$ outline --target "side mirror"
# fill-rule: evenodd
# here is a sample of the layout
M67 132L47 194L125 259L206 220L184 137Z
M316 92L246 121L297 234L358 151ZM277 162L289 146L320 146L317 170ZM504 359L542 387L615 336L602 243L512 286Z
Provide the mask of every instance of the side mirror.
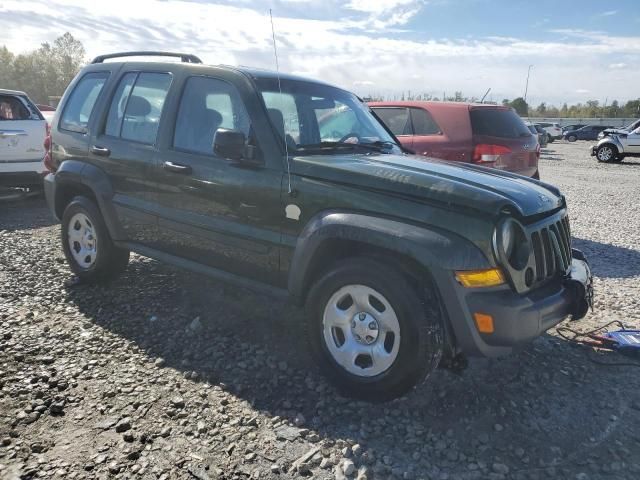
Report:
M213 150L216 155L227 159L239 161L244 157L245 151L246 137L244 133L237 130L218 128L214 135L213 144Z

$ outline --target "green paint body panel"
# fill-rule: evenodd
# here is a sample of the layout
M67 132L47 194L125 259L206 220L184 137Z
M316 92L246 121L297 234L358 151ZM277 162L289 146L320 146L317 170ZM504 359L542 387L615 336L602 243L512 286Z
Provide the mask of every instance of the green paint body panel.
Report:
M52 126L53 158L59 172L49 176L47 197L55 211L61 210L55 204L79 179L96 196L114 241L147 252L155 251L224 272L292 291L302 288L304 275L292 271L307 265L314 250L305 251L306 246L321 240L318 231L365 243L369 241L412 258L421 266L429 269L437 281L451 281L454 268L497 266L492 244L495 227L500 217L509 214L524 220L541 218L565 208L564 197L552 186L522 176L456 162L451 163L404 154L364 153L291 156L288 161L255 83L257 77L268 77L273 74L236 68L185 64L118 62L87 66L70 85L61 102L63 110L69 94L87 72L106 71L110 74L90 116L85 133L59 130L57 114ZM251 122L257 148L253 163L233 161L215 156L180 151L172 147L177 113L186 81L193 76L208 76L231 84L238 91ZM171 85L163 108L155 144L146 145L107 136L104 132L109 105L123 74L140 71L171 74ZM166 161L190 166L189 174L174 173L163 168ZM94 145L110 150L108 157L91 152ZM300 216L285 214L290 204L298 207Z

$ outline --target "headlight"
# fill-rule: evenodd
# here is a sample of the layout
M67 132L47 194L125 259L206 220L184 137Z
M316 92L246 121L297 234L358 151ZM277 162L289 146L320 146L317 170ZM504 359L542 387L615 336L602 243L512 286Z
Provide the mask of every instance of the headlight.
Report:
M516 270L522 270L527 266L531 250L530 242L523 226L515 219L510 217L503 220L496 231L496 245L498 257L512 268Z
M513 251L515 238L514 233L514 223L510 221L505 221L502 225L500 229L501 243L501 247L506 257L509 258L512 254Z

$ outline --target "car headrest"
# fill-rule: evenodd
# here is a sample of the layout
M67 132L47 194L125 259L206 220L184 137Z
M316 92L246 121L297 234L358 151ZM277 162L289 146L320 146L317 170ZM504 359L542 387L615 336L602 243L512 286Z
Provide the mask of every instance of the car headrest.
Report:
M274 108L268 108L267 111L270 119L277 131L280 135L284 136L285 131L284 122L284 118L281 110Z
M151 105L148 100L140 96L132 95L128 101L126 114L131 116L142 117L146 116L151 113Z

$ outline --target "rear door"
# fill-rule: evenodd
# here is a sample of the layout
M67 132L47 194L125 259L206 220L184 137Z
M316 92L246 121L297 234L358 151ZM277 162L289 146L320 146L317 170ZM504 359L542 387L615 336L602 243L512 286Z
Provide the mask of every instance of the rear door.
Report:
M7 171L19 171L32 170L42 171L41 165L44 155L43 143L46 135L46 122L36 107L29 100L25 95L0 94L0 172Z
M414 150L414 139L409 108L402 106L391 106L387 107L380 106L376 107L372 107L372 109L376 114L385 124L397 138L404 147L410 150Z
M154 187L151 178L157 149L156 144L165 101L172 84L173 76L170 65L166 70L161 71L139 68L134 64L128 64L120 73L100 123L91 137L89 152L91 162L108 172L114 192L113 204L126 240L144 244L152 243L156 230L156 220L150 198L150 190Z
M416 154L431 157L448 160L461 161L465 160L464 147L458 142L452 141L436 122L430 112L425 108L411 107L409 109L413 133L413 150Z
M516 173L527 176L534 176L538 169L539 144L536 137L531 133L522 120L513 109L505 107L472 106L470 111L474 148L473 162L479 164Z

